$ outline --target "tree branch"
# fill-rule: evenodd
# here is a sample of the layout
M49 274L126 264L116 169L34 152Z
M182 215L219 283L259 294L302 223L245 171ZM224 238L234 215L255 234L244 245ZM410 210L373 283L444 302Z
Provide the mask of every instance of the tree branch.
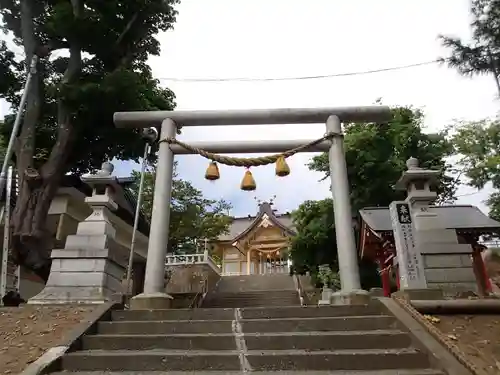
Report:
M137 11L129 21L122 32L119 36L115 43L115 47L117 47L123 40L126 34L131 30L135 23L138 19L139 14Z
M64 101L62 97L60 97L57 104L58 120L58 132L56 141L46 162L41 169L41 174L44 179L57 175L64 167L69 150L72 146L75 135L75 130L72 121L72 111ZM82 66L81 48L74 37L69 40L69 50L70 54L68 64L60 85L63 87L72 83L77 80L80 74ZM73 8L73 15L76 22L81 17L83 10L83 4L81 0L70 0Z
M28 91L24 121L21 133L17 140L16 154L17 166L20 171L26 170L32 163L35 147L35 126L40 116L42 99L41 96L42 81L38 73L32 80ZM34 0L20 0L21 20L21 30L26 58L26 66L29 67L37 45L37 41L34 26ZM20 173L20 183L22 183L24 174Z

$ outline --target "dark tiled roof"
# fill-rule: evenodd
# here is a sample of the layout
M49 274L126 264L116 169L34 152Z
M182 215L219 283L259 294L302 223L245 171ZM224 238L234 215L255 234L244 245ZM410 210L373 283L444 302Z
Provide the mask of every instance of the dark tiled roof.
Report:
M452 205L448 206L430 206L428 211L438 214L440 218L445 224L447 229L453 229L462 230L485 229L493 231L500 230L500 223L490 218L476 207L471 205ZM392 227L389 208L385 207L368 207L360 210L361 219L373 230L379 232L392 231Z

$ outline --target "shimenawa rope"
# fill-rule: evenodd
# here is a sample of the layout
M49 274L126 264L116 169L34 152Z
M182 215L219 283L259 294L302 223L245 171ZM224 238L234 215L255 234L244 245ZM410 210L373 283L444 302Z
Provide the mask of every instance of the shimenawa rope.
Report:
M286 151L282 153L274 154L260 157L248 158L241 158L225 156L213 153L207 151L190 145L174 138L166 138L159 141L159 143L164 142L171 144L176 144L185 149L193 153L201 156L218 163L230 166L250 167L254 166L262 166L275 163L280 157L287 158L316 145L322 142L322 141L331 139L337 136L342 136L342 134L331 132L320 138L308 143Z

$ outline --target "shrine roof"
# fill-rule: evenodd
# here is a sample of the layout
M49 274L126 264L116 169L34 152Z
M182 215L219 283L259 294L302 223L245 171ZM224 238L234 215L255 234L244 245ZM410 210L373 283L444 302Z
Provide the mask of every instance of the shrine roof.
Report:
M469 205L449 205L445 206L428 206L429 212L438 214L445 224L445 229L470 230L486 230L495 231L500 230L500 223L490 218L475 206ZM392 232L392 224L388 207L368 207L359 211L362 219L368 227L377 232Z
M259 208L259 212L257 216L253 216L234 218L227 233L222 235L218 239L218 241L234 241L242 237L251 231L254 227L260 223L264 215L267 215L270 221L284 230L292 234L294 229L293 221L290 214L276 215L272 209L271 205L264 201Z

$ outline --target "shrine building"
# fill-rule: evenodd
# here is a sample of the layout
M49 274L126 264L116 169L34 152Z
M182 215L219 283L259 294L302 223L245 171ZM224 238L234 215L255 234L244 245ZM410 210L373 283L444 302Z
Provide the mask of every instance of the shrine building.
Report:
M278 215L269 202L264 202L259 205L258 214L254 217L249 215L248 217L234 218L227 233L223 235L216 241L211 242L212 249L211 254L220 259L222 275L244 275L278 273L289 273L289 259L288 252L290 240L295 234L291 216L289 213Z
M488 217L477 207L470 205L444 205L442 206L428 206L427 209L430 214L436 214L445 229L455 231L456 243L470 245L471 253L462 255L464 266L471 264L474 270L476 289L481 295L486 295L491 288L490 281L487 275L481 253L486 247L480 244L480 238L484 235L490 235L500 232L500 223ZM391 285L393 279L396 285L399 290L399 276L393 228L389 208L385 207L373 207L360 210L361 224L359 246L360 257L377 263L385 296L389 296L391 292ZM443 273L448 272L444 268Z

